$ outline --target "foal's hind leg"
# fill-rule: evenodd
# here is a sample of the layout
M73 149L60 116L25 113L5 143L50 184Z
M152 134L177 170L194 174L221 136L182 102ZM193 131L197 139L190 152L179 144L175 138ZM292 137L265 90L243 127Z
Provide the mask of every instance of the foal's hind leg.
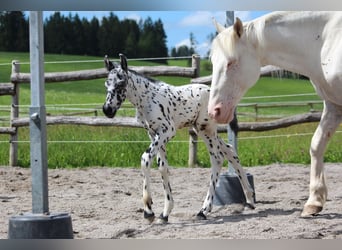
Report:
M165 145L161 146L157 157L157 161L160 173L162 178L164 191L164 209L159 218L164 222L168 222L168 217L171 212L172 208L173 210L174 203L172 195L172 191L169 179L169 171L168 162L167 162Z
M210 155L211 167L211 176L209 190L208 190L206 198L200 211L197 215L197 218L202 219L206 219L206 215L211 211L213 199L215 194L215 190L216 186L223 163L225 157L230 161L238 174L239 180L241 184L246 198L247 204L250 208L255 208L254 203L254 193L248 182L245 172L241 166L237 155L231 146L224 143L224 141L218 137L216 131L214 132L215 127L210 131L199 131L199 135L202 137L205 142Z
M310 152L311 156L310 184L310 195L308 200L304 206L301 216L309 216L318 214L322 210L327 198L327 189L325 181L324 167L323 158L325 149L328 142L336 130L339 125L342 121L342 106L337 106L326 101L325 100L323 112L320 123L315 132L311 142Z
M218 138L221 150L223 151L227 159L232 165L235 170L238 177L244 193L245 195L246 201L246 205L250 208L255 209L254 198L255 195L253 190L249 183L245 172L241 165L237 154L233 147L231 145L227 144L220 138Z

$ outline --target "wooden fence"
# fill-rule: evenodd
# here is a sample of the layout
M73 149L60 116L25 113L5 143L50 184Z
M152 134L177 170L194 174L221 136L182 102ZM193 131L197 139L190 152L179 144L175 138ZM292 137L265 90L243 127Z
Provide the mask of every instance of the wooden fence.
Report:
M18 130L20 127L29 126L29 117L19 118L19 85L25 83L30 83L30 73L20 73L20 63L14 60L12 63L11 83L0 83L0 95L12 95L10 122L10 127L0 127L0 134L10 134L10 143L9 166L17 166L18 136ZM192 78L191 83L203 83L210 84L210 77L199 77L200 69L200 57L196 55L192 55L192 67L163 66L129 67L139 73L151 76L180 76ZM102 117L68 116L47 116L46 121L47 125L67 124L79 125L100 126L140 127L142 126L132 117L117 117L113 119ZM320 120L320 113L309 113L307 114L299 115L268 122L239 123L239 131L262 131L285 127L306 122L314 122ZM45 73L45 83L69 81L88 80L108 77L106 69L96 69L94 70L84 70L69 72L49 73ZM189 130L190 139L189 142L189 166L196 166L197 156L197 135L191 130ZM217 128L219 133L227 133L227 125L221 125Z

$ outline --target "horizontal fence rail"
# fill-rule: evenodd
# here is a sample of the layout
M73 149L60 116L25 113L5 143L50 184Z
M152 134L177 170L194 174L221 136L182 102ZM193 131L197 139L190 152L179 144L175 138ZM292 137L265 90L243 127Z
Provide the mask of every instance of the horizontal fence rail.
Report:
M103 78L107 77L108 73L107 69L96 69L92 70L84 70L68 72L45 73L45 83L72 81L89 80ZM196 68L189 67L169 66L130 66L129 68L141 74L152 76L173 76L192 77L196 77ZM16 83L30 83L30 73L11 73L11 82Z
M11 83L0 83L0 95L14 95L15 93L15 85Z
M76 125L99 126L113 126L124 127L139 128L143 128L143 125L138 122L135 117L116 117L112 119L107 118L103 117L91 117L69 116L47 116L46 121L47 125ZM320 121L321 112L311 113L301 114L266 122L242 122L238 124L239 128L239 131L265 131L288 127L294 125L304 123L315 122ZM15 127L22 127L29 126L29 117L25 118L12 119L12 125ZM227 133L227 124L222 124L218 126L218 133Z

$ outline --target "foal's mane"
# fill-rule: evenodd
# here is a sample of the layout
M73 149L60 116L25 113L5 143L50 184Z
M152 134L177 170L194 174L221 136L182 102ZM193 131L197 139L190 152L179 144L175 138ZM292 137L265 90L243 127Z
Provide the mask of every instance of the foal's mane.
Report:
M150 77L137 72L137 71L130 69L128 69L129 72L140 77L144 78L153 83L160 83L161 81Z

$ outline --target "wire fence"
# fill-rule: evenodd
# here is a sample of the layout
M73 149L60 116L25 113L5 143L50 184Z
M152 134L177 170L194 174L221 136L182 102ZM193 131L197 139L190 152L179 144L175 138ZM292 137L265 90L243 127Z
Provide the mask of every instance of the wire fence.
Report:
M165 57L145 58L134 58L126 59L129 61L148 61L167 60L173 60L190 59L193 57L191 56L183 56L179 57ZM63 60L59 61L45 61L44 64L65 64L84 63L101 63L104 61L102 60ZM13 64L10 62L8 63L0 63L0 66L10 66ZM20 65L30 65L30 62L20 62ZM204 59L209 57L201 57L201 59Z
M95 143L93 144L100 143L98 144L107 143L120 143L131 144L142 143L147 144L145 143L149 143L152 141L136 140L138 141L132 140L133 141L121 140L60 140L58 141L50 140L46 143L53 144L74 144L91 143ZM295 133L291 134L287 134L269 135L256 136L240 137L237 139L242 140L253 140L268 139L281 138L285 137L288 138L296 136L311 136L314 134L312 133ZM189 141L187 140L172 140L168 143L189 143ZM14 141L12 142L21 143L30 143L30 141L24 140L17 140L19 141ZM10 141L6 140L0 140L0 143L7 143ZM342 130L338 130L334 133L338 134L342 133ZM199 143L205 143L201 140L196 140L198 141L193 141Z

